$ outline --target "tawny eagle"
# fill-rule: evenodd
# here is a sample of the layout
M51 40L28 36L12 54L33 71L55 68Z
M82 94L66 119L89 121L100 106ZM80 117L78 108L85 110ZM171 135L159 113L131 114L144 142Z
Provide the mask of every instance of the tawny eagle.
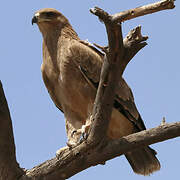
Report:
M36 12L32 20L32 24L36 22L43 37L43 62L41 68L43 80L52 99L57 108L64 113L66 121L66 130L68 138L68 144L74 144L78 142L81 134L73 132L81 132L87 130L91 123L91 114L96 94L98 82L99 82L101 69L104 55L84 41L80 40L77 34L74 30L66 17L56 10L51 8L46 8ZM146 129L142 119L135 105L133 95L130 88L122 77L120 76L115 98L113 110L107 133L108 138L113 139L117 139L130 134L141 131ZM155 151L148 147L144 147L127 153L125 155L134 171L139 174L148 175L153 172L160 169L160 164L155 155Z

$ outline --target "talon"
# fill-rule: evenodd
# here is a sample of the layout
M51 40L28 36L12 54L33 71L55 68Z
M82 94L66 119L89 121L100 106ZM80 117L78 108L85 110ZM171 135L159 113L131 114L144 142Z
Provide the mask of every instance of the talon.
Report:
M71 137L73 137L76 132L77 134L77 130L75 130L71 133Z
M82 136L83 140L86 140L88 136L88 133L84 132L83 131Z
M83 131L79 140L79 143L81 143L85 140L87 139L88 135L88 134L84 132Z
M86 133L84 132L82 132L82 139L85 139Z

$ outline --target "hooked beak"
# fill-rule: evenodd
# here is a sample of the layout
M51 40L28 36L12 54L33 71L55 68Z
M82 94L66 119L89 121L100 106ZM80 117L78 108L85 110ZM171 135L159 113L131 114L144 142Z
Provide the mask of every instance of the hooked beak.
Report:
M32 26L33 24L38 22L38 19L36 15L32 18Z
M34 23L38 23L38 19L40 18L37 18L41 15L37 12L37 14L36 12L33 18L32 17L32 22L31 22L33 26Z

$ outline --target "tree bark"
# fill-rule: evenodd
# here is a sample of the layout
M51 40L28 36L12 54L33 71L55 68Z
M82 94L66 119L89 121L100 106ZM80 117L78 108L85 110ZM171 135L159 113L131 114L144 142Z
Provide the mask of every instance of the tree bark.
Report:
M90 12L94 14L99 17L102 21L108 21L112 23L124 22L125 21L138 17L143 16L145 15L154 13L160 11L168 9L173 9L175 7L174 2L176 0L164 0L154 3L143 6L128 10L119 13L113 14L115 15L110 15L106 12L98 7L97 7L90 9Z
M54 158L45 162L42 164L32 169L27 171L26 174L19 180L26 180L26 178L35 178L35 180L42 180L44 176L46 180L66 179L88 168L100 164L104 164L108 160L112 159L134 149L163 141L180 136L180 122L176 122L176 123L161 125L155 128L129 135L118 140L108 141L103 147L102 144L92 147L86 142L84 142L78 146L70 150L66 150L59 158Z
M14 180L21 176L23 173L23 172L19 167L19 165L16 160L15 149L14 138L13 136L12 123L9 110L6 99L4 93L1 81L0 84L0 180L6 180L4 179L10 180Z

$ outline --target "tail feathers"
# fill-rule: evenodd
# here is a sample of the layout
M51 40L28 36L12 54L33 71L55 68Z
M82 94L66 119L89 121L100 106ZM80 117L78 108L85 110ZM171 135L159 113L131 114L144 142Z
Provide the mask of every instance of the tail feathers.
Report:
M160 163L156 157L156 152L152 149L149 147L144 147L146 148L139 149L129 152L125 155L131 166L134 172L138 174L145 175L143 176L149 175L155 171L158 171L160 168Z

